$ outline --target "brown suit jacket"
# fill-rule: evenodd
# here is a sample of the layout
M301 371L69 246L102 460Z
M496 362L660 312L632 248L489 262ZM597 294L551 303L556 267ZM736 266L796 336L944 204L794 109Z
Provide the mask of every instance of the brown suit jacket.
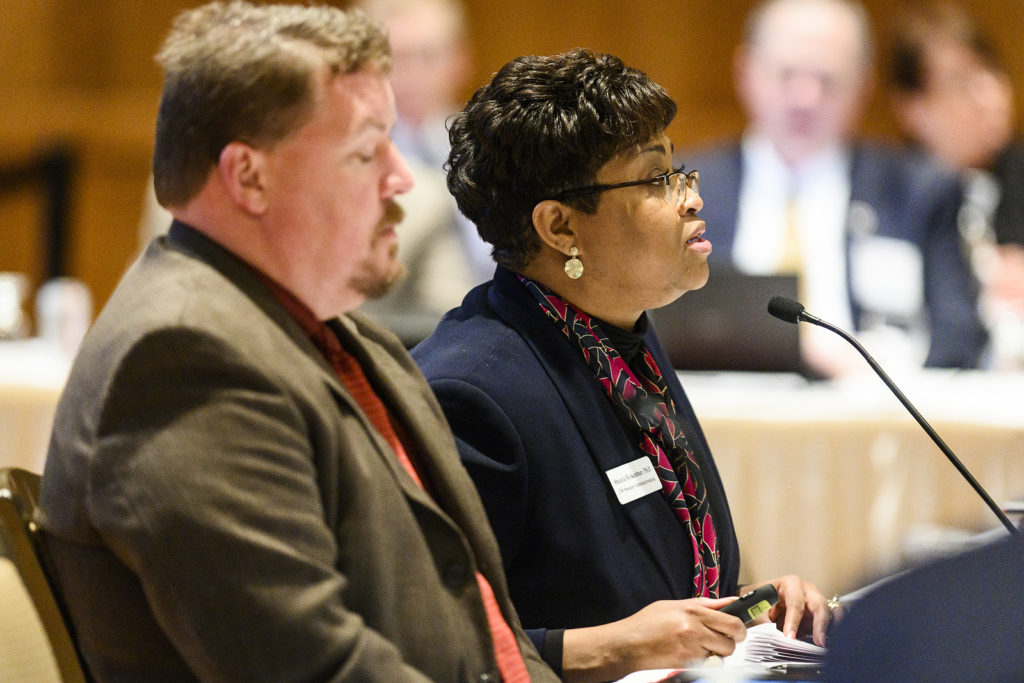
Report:
M332 681L337 680L498 680L486 617L473 572L479 570L488 579L518 639L534 680L555 680L521 630L510 602L497 546L476 491L460 463L449 428L427 384L396 338L355 313L336 324L344 346L358 358L377 392L409 433L438 503L415 484L310 341L246 265L198 232L176 223L168 237L157 239L126 275L84 342L59 406L42 485L39 518L63 596L89 668L98 680Z

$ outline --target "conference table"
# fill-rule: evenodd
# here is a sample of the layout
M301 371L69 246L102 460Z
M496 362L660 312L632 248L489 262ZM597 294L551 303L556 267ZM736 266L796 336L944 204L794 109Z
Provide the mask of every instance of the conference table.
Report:
M724 482L741 546L741 578L750 581L795 573L817 584L825 594L847 593L882 576L985 537L1006 532L999 520L877 376L871 374L830 382L811 383L793 374L679 373L702 424ZM957 371L918 371L896 379L906 396L998 504L1024 499L1024 375Z
M55 344L39 339L21 339L17 340L0 340L0 467L15 466L41 473L44 462L56 405L70 369L70 358Z
M907 565L926 552L960 542L969 535L1001 527L996 518L885 386L873 374L817 384L795 375L759 373L679 373L700 419L726 487L741 546L743 580L759 580L794 572L817 584L825 594L845 593L874 578ZM1024 499L1024 374L930 371L897 378L906 394L997 502ZM69 358L47 342L32 339L0 342L0 466L17 466L42 472L54 411L69 369Z

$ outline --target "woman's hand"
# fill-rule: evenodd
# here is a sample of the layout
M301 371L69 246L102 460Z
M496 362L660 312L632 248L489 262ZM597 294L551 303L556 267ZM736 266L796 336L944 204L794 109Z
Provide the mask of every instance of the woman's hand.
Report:
M658 601L619 621L595 627L566 630L563 642L563 676L566 681L599 681L616 680L636 670L681 667L693 661L713 655L726 656L732 653L737 642L745 638L747 632L740 619L717 611L735 598L716 599L701 598Z
M811 632L814 644L825 646L825 634L832 617L827 601L814 584L804 581L796 575L788 575L765 583L771 583L779 593L779 602L768 612L767 619L773 621L786 637L794 638ZM740 590L741 594L764 583L745 587Z

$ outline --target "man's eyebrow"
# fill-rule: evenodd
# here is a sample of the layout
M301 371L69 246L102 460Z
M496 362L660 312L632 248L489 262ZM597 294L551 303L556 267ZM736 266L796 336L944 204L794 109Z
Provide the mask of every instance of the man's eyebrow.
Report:
M356 124L355 128L351 132L352 135L357 135L369 131L375 131L388 132L388 127L387 123L375 117L367 116Z
M368 119L357 125L355 129L350 132L348 137L349 143L353 146L362 145L369 139L375 140L380 136L390 139L390 132L387 126L383 123L379 121Z

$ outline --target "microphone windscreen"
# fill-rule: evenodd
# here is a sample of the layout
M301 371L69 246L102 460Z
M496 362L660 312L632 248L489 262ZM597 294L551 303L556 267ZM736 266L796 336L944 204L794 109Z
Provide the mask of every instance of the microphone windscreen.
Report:
M768 304L767 310L773 316L783 321L795 324L799 322L801 313L804 311L804 306L795 300L780 296L773 296Z

